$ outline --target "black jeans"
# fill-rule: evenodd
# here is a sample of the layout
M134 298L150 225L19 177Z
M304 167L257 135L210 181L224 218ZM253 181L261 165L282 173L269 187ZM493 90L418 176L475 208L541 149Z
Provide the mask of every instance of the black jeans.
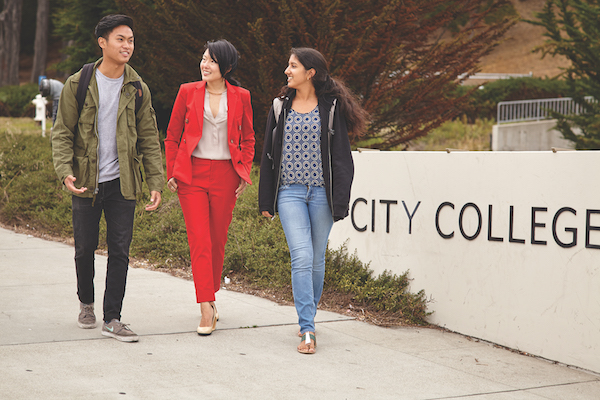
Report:
M135 207L135 200L126 200L122 195L120 189L120 179L110 181L99 184L99 192L92 207L92 198L82 198L72 195L72 214L75 245L75 259L79 300L83 303L89 304L94 302L94 277L95 273L94 260L94 253L98 246L99 230L99 223L103 210L105 216L107 231L108 258L106 278L106 287L104 295L104 321L109 322L113 319L120 319L122 306L125 290L129 258L129 249L132 238Z

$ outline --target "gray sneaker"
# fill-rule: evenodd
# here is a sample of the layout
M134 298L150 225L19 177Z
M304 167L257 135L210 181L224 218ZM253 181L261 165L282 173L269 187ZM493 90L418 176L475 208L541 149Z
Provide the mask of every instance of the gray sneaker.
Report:
M117 319L113 319L108 323L103 323L102 330L102 335L114 338L121 341L126 342L137 342L139 339L138 335L133 332L127 325L122 323Z
M96 327L96 318L94 312L94 303L89 304L85 304L80 302L80 313L78 317L78 326L83 329L91 329Z

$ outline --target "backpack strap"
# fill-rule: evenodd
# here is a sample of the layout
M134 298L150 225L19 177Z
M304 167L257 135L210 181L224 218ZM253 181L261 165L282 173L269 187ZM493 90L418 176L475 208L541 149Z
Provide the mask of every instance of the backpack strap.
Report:
M142 88L141 83L140 81L135 81L131 83L133 84L133 86L137 89L136 94L135 105L135 109L136 117L138 112L141 107L143 98L143 92Z
M331 109L330 107L328 125L329 132L332 136L334 133L333 126L333 122L335 111L337 100L335 97L333 100L333 103Z
M281 98L278 97L273 100L273 107L276 124L278 123L279 117L282 109L283 101Z
M78 115L80 115L84 104L85 98L91 77L93 71L94 63L90 63L84 65L82 69L76 95L76 99L78 104Z
M280 115L282 111L283 99L278 97L273 100L273 110L276 124L272 131L271 146L271 153L267 155L272 159L272 168L274 168L274 159L275 139L277 127Z
M83 66L80 78L77 89L76 98L78 105L78 115L80 115L84 104L85 98L89 84L93 71L94 63L88 63ZM140 81L133 81L132 84L136 88L135 109L136 116L141 107L143 99L143 93L142 86Z
M283 103L283 99L278 97L273 100L273 110L276 123L275 127L273 129L272 134L271 153L266 155L274 162L274 152L276 131L278 122L282 109ZM328 130L329 139L335 133L333 128L335 111L337 100L338 99L334 98L333 103L329 111ZM271 167L274 168L274 163Z

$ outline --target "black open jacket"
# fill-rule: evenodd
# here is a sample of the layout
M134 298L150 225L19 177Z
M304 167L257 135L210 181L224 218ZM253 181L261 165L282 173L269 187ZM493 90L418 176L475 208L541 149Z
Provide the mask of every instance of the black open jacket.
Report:
M321 148L324 180L328 203L332 211L333 221L344 219L348 214L351 188L354 172L354 167L345 119L342 115L341 104L337 102L334 116L333 131L328 133L329 119L329 112L333 102L333 97L323 96L318 98L318 104L321 121ZM278 121L275 119L273 107L271 107L268 117L261 163L259 189L259 211L267 211L274 216L277 211L277 197L280 175L284 125L292 104L293 94L288 97L282 98L283 103Z

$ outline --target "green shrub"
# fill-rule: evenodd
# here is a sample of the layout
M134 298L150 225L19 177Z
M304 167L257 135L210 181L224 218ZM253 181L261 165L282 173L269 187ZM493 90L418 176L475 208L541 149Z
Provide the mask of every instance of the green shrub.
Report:
M497 115L497 104L502 101L527 100L532 99L555 98L564 97L568 93L566 81L557 79L545 79L529 77L522 78L514 78L498 80L489 82L482 85L481 89L474 91L469 97L468 105L461 110L461 114L465 115L470 124L479 119L495 120ZM455 94L458 96L463 95L474 88L471 86L459 86Z
M70 211L71 197L68 193L61 190L61 185L58 181L54 172L51 150L49 140L37 135L12 135L5 131L1 133L2 137L0 141L0 187L2 191L2 197L0 201L0 216L5 223L27 224L50 232L56 235L68 235L72 232L71 227L71 215Z
M36 129L28 119L28 129L17 129L18 122L11 123L12 129L0 127L0 218L4 223L22 225L63 237L72 237L71 212L71 195L64 191L54 172L49 139L40 137ZM256 288L267 288L281 289L291 297L290 280L290 256L279 218L272 220L261 216L258 211L258 168L254 168L251 176L254 183L237 202L226 247L223 274L233 276ZM409 292L408 272L398 276L385 273L378 277L373 276L372 271L354 255L350 256L345 247L335 250L328 249L326 256L325 292L341 294L357 305L385 313L396 322L404 321L414 324L423 324L427 315L425 295L423 291L413 294ZM131 255L168 268L190 270L190 259L185 224L177 196L165 189L161 208L152 212L145 212L144 207L148 202L148 195L137 203ZM100 247L105 249L105 224L102 218L100 233Z
M10 116L10 111L7 105L2 101L0 101L0 117L5 117Z
M0 116L10 116L14 117L31 116L31 111L35 108L31 102L39 92L38 85L31 83L24 85L6 86L0 87L0 102L3 103L4 107L0 107L0 112L5 111ZM9 115L4 115L5 112Z
M367 264L362 263L356 255L349 255L345 245L336 250L328 249L326 256L326 264L324 290L350 294L352 301L359 306L385 312L389 316L404 320L412 324L426 324L425 317L431 314L426 311L427 300L423 289L414 295L409 290L409 270L400 275L393 274L385 270L381 275L374 277Z
M251 176L253 183L239 199L234 210L234 215L229 231L229 236L225 252L224 273L233 273L243 277L248 281L256 285L271 287L285 287L290 285L290 256L286 241L281 224L278 218L271 220L260 215L258 208L258 168L254 167Z
M162 204L156 211L150 212L145 211L144 207L149 202L146 198L137 202L134 226L134 233L131 248L131 255L135 257L147 258L153 262L163 264L169 268L187 268L191 266L185 224L177 196L166 189L163 193Z

